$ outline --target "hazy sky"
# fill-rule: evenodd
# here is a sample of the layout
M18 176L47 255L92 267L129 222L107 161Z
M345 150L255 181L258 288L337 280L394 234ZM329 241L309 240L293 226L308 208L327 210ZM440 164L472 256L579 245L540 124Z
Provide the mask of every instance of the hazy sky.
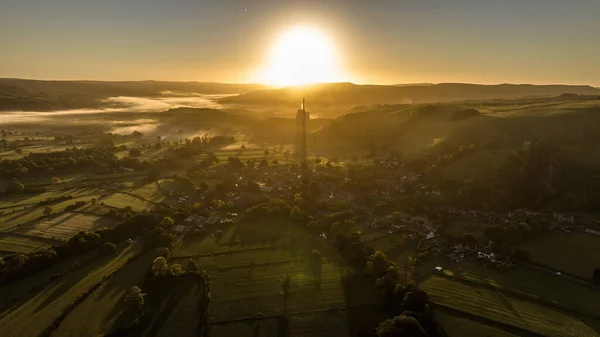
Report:
M0 0L0 77L58 79L141 80L145 79L250 82L255 70L265 62L269 48L280 34L291 26L304 25L316 26L333 41L343 67L353 82L366 83L453 82L494 83L559 83L600 85L600 0L321 0L30 0Z

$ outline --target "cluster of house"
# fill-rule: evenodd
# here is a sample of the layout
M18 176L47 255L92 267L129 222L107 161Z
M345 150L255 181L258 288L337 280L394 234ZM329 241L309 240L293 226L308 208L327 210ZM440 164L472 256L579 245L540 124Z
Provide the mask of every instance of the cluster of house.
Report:
M467 259L476 260L484 264L485 267L490 266L501 270L505 270L513 266L514 262L511 258L505 255L495 253L478 247L458 244L452 246L452 252L446 255L446 257L451 263L457 263Z

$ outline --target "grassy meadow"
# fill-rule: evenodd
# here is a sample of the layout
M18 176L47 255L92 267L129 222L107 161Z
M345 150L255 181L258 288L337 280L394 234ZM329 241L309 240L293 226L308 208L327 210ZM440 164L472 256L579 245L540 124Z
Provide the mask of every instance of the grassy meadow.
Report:
M30 297L23 300L17 308L4 314L0 319L0 324L3 328L0 332L0 336L38 336L57 318L66 307L104 277L113 273L126 263L128 259L139 253L139 246L129 246L116 255L98 258L83 266L54 281Z
M471 285L441 277L433 276L420 284L421 288L426 291L435 304L462 312L469 315L479 316L485 319L528 331L548 337L595 336L597 332L576 316L567 314L558 309L537 304L522 298L516 297L490 288Z

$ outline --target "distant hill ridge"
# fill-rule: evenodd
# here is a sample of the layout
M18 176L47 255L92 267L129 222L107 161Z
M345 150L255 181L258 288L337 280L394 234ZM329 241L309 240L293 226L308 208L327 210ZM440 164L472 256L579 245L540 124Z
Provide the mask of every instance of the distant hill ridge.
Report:
M600 89L585 85L548 85L508 84L488 85L457 83L446 83L427 85L408 85L404 86L392 85L360 85L349 83L325 83L307 86L255 91L233 97L228 97L220 100L224 103L251 104L262 105L268 104L277 105L289 105L296 106L303 97L307 98L312 106L319 107L353 106L375 104L428 103L473 100L481 100L515 98L534 96L548 97L561 95L565 93L583 95L600 95Z

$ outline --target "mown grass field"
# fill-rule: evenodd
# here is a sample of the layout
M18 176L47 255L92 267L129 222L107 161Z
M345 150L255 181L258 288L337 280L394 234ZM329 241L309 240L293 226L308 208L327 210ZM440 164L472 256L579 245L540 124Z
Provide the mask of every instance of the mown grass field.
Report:
M32 236L17 235L9 233L0 233L0 251L4 252L19 253L28 253L35 250L49 247L55 244L61 243L57 240L46 239Z
M5 312L0 319L0 336L38 336L61 314L62 310L93 285L100 281L103 277L111 274L126 263L128 259L138 254L140 246L129 246L115 256L108 256L96 259L90 263L74 270L63 277L52 282L40 291L23 300L18 307L11 311Z
M598 332L574 315L569 315L557 309L536 304L527 300L502 293L497 290L467 284L436 276L432 276L420 284L421 288L427 292L433 303L466 313L549 337L597 336Z
M347 331L349 325L345 309L347 300L340 282L340 269L343 265L339 257L329 244L305 232L295 224L285 220L270 219L263 221L242 222L226 228L220 237L209 236L203 239L183 238L175 249L169 262L185 265L189 257L195 259L202 269L206 269L211 277L211 308L209 314L210 334L216 336L227 336L235 334L242 336L252 335L255 321L263 334L287 332L289 336L326 336L334 332ZM319 249L323 257L320 271L310 265L309 257L313 249ZM281 281L287 274L291 279L290 291L287 302L281 292Z
M571 234L560 234L550 233L521 245L530 250L530 261L543 265L549 268L572 274L591 281L593 271L600 266L600 236L579 232L575 232Z
M1 216L0 217L0 230L5 230L14 227L32 222L44 216L44 210L46 205L39 205L35 203L28 206L19 207L14 209L14 212L7 213ZM89 202L91 198L99 198L101 194L90 194L76 197L63 201L50 203L48 206L52 208L53 212L60 212L66 207L80 201Z
M146 303L139 317L139 325L132 331L127 333L128 336L159 336L163 337L178 336L189 336L200 335L197 330L200 318L199 303L203 295L203 286L194 278L179 278L177 279L157 280L149 282L144 289Z
M108 217L90 214L86 214L67 212L47 219L43 219L32 224L16 228L13 232L23 234L40 237L66 241L74 235L81 231L93 230L105 227L113 227L117 224L116 220Z
M470 280L487 284L503 289L508 289L537 297L541 299L553 302L571 309L581 311L586 313L600 315L600 292L595 289L568 280L549 273L528 268L520 267L515 267L505 271L499 271L495 269L484 267L476 263L469 261L451 265L445 269L452 272L454 277Z
M462 317L451 314L441 310L435 310L434 315L437 322L442 326L449 337L464 337L468 336L487 337L518 337L518 335L508 332L499 328Z
M349 317L345 311L333 311L329 312L325 312L291 315L286 320L283 316L269 317L265 318L257 317L257 319L220 324L209 324L209 335L216 337L241 336L254 336L254 331L258 331L258 336L315 336L319 337L342 336L353 336L350 332L348 321Z
M79 255L63 261L39 272L15 282L4 285L0 288L0 319L8 314L11 308L15 308L30 298L32 294L48 286L55 281L51 281L51 274L60 274L66 277L68 273L72 272L74 265L78 265L82 266L97 259L98 253L97 249L85 254Z
M127 192L140 196L142 198L150 200L158 203L164 200L166 197L162 191L158 189L157 183L153 182L141 186L135 187Z
M103 203L108 206L119 208L124 208L128 206L131 206L133 210L139 212L151 208L152 204L140 198L125 194L121 193L114 193L99 201Z
M127 305L124 301L124 297L130 287L135 286L142 287L146 275L155 256L154 252L149 252L134 261L125 268L120 270L111 277L108 281L95 291L72 311L53 334L53 336L78 336L82 337L87 336L101 336L132 325L132 321L124 313L124 309Z

